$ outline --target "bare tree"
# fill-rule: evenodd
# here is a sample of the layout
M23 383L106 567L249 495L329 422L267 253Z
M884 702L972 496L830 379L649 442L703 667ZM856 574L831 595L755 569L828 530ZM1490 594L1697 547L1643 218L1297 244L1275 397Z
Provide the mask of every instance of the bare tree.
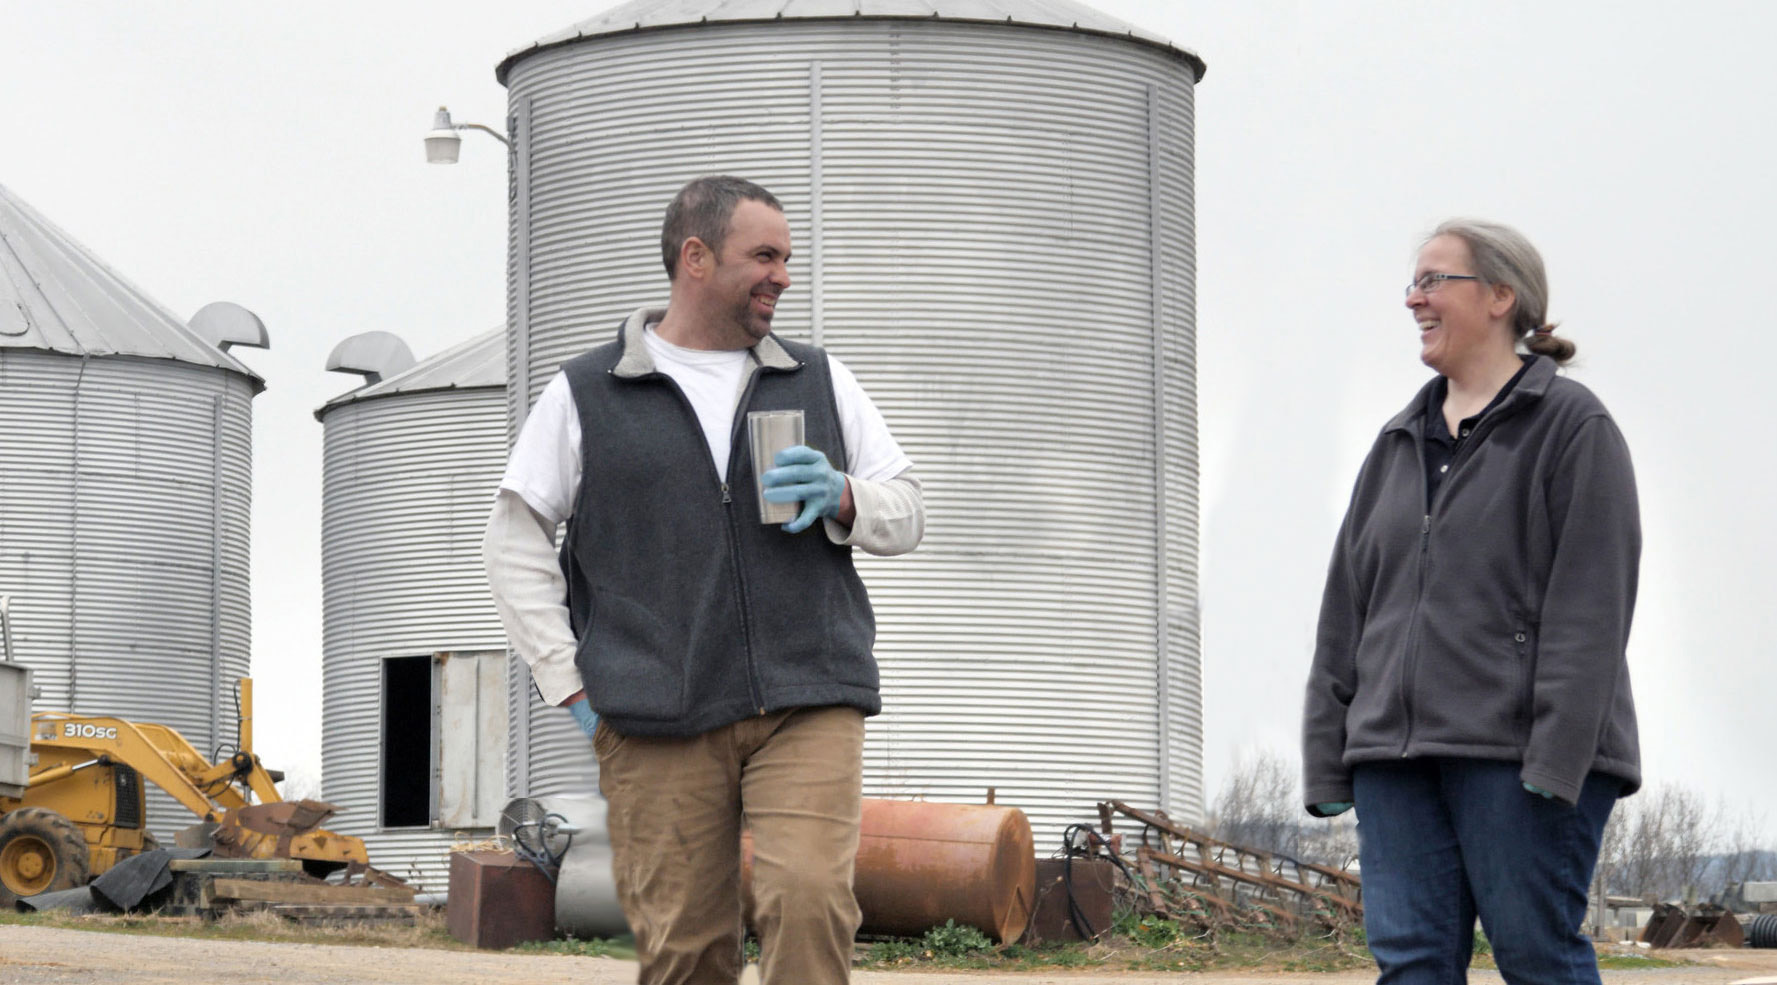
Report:
M1358 848L1353 814L1317 821L1306 814L1300 801L1297 763L1268 749L1241 754L1211 807L1210 830L1213 837L1238 845L1304 861L1346 868L1356 859Z
M1349 812L1337 817L1318 820L1309 819L1303 823L1301 837L1301 860L1347 869L1358 860L1359 850L1354 813Z
M320 778L316 773L302 768L296 768L287 772L285 779L278 784L280 795L286 800L318 798L323 794Z
M1619 872L1626 864L1627 839L1630 825L1629 812L1624 809L1625 801L1619 801L1607 821L1602 833L1599 853L1595 868L1592 892L1595 898L1619 891L1618 887L1624 884Z
M1213 804L1211 821L1214 838L1244 846L1294 857L1300 855L1303 814L1297 795L1298 787L1294 765L1269 749L1250 754L1242 753Z
M1667 880L1671 892L1679 896L1696 896L1701 889L1706 868L1711 856L1716 853L1721 840L1720 809L1711 810L1699 795L1685 788L1670 787L1662 790L1662 795L1668 797L1667 809L1670 814Z
M1773 851L1774 843L1764 840L1769 827L1764 815L1746 814L1731 822L1724 823L1721 845L1722 862L1719 880L1725 885L1736 883L1777 879L1777 851Z
M1601 867L1611 871L1610 891L1628 895L1653 894L1663 899L1681 896L1686 885L1694 886L1700 874L1698 860L1708 855L1711 848L1700 800L1687 789L1665 784L1618 803L1615 820L1620 819L1617 837L1612 840L1613 856L1601 860Z
M1711 804L1688 788L1664 784L1619 802L1605 830L1598 865L1598 883L1611 894L1640 896L1651 894L1661 899L1706 898L1722 891L1730 883L1766 877L1777 865L1767 845L1760 842L1765 826L1758 816L1734 814L1722 800Z

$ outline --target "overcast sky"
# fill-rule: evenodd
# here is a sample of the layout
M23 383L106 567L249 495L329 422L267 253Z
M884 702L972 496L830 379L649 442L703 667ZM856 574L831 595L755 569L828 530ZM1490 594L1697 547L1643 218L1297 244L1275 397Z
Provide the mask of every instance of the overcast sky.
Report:
M1777 844L1777 660L1777 574L1777 475L1762 435L1763 385L1777 348L1768 307L1774 264L1777 80L1768 63L1777 4L1469 4L1097 0L1093 5L1198 52L1210 67L1196 94L1197 256L1207 783L1212 792L1242 749L1295 753L1299 709L1325 561L1356 470L1376 431L1428 377L1401 296L1420 237L1443 217L1467 213L1518 225L1544 252L1552 282L1551 315L1581 349L1572 374L1604 398L1629 441L1640 481L1645 547L1631 658L1649 783L1676 781L1764 817ZM269 763L313 774L320 766L319 405L357 381L322 369L327 352L344 336L376 328L400 333L421 358L504 322L505 155L493 141L467 133L458 167L426 166L420 139L440 103L462 120L501 125L506 101L492 68L509 51L605 9L599 1L260 4L0 1L0 181L183 318L214 299L240 302L263 317L273 349L236 351L269 385L255 401L254 628L259 750Z

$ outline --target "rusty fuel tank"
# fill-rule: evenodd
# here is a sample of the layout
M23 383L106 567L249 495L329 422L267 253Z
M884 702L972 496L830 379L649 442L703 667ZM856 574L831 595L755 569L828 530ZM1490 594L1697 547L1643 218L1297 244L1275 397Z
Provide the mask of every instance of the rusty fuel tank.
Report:
M1034 907L1035 885L1034 841L1028 818L1017 808L865 798L853 891L862 912L862 933L916 936L949 920L979 929L1000 943L1015 943L1026 930ZM750 833L742 843L743 893L750 900L753 854Z

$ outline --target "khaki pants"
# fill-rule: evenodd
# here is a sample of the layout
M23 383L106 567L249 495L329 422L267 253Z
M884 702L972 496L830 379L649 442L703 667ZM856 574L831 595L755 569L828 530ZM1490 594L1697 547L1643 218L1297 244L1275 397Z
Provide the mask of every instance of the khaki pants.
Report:
M848 706L789 710L749 719L690 738L625 737L599 722L594 742L600 768L600 790L606 798L617 894L636 939L642 985L736 983L741 969L742 914L739 845L743 821L754 837L753 922L761 940L761 976L765 985L822 985L847 982L860 915L851 887L859 837L864 713Z

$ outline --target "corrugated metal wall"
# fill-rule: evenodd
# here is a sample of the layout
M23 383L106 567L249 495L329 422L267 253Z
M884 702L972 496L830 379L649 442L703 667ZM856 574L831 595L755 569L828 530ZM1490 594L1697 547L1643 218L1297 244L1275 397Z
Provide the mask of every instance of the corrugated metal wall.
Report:
M4 347L0 359L0 590L14 595L15 645L43 691L34 708L110 715L171 725L207 756L237 739L233 699L236 680L250 672L249 524L251 489L251 381L240 374L171 360L76 356ZM150 825L169 844L171 832L197 820L151 787Z
M542 52L515 63L510 78L514 150L509 360L522 370L509 396L513 426L563 360L608 337L631 309L667 296L657 243L664 204L689 177L722 171L756 179L783 200L796 238L791 287L774 320L780 335L822 343L856 371L925 478L930 527L923 547L908 558L858 558L876 606L886 712L869 727L865 786L871 794L979 801L989 788L1032 813L1041 846L1108 797L1163 806L1184 820L1202 811L1197 578L1191 71L1149 46L1071 32L941 22L868 20L698 27L618 35ZM562 742L584 743L532 697L529 763L514 742L512 781L536 795L561 788Z
M398 394L325 409L322 539L323 583L323 798L346 809L329 827L365 839L373 864L405 878L418 878L428 890L442 891L447 884L448 846L460 833L423 828L382 828L379 815L383 659L425 656L441 651L502 650L507 645L489 594L480 557L480 542L506 457L504 397L500 388L476 388Z

